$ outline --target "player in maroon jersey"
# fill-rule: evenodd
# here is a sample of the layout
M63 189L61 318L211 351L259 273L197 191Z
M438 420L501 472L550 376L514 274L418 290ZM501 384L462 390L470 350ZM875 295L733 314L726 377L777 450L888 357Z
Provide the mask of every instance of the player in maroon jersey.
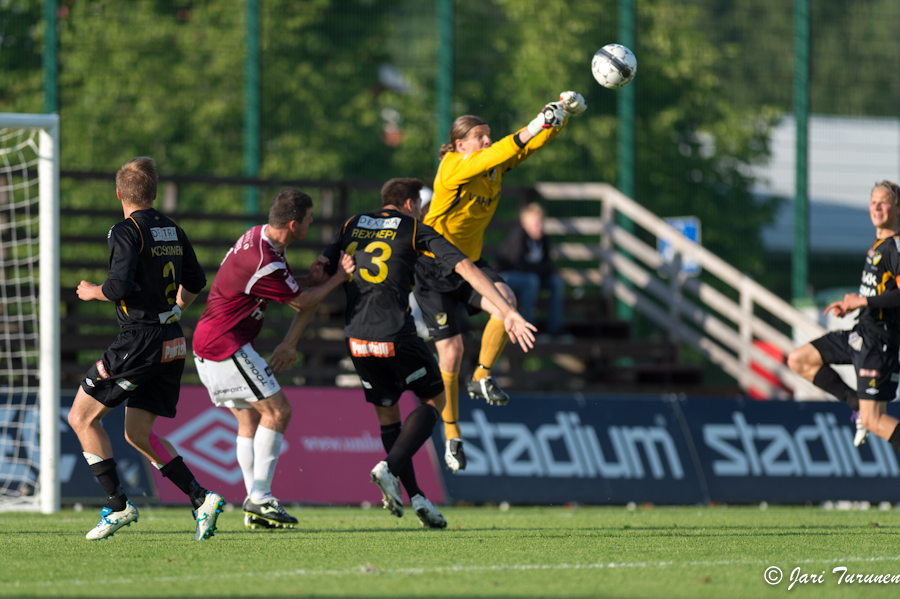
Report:
M296 343L321 300L351 276L354 260L349 256L337 258L336 273L329 277L322 271L328 260L320 257L312 264L308 278L295 280L285 257L285 250L292 242L304 240L312 220L312 198L301 191L288 189L280 192L273 201L267 224L250 228L229 250L222 262L211 288L206 309L197 326L192 342L198 373L215 406L228 407L238 420L237 454L248 495L243 505L246 527L251 528L292 527L298 520L287 513L271 492L272 479L292 410L274 375L291 365L297 358ZM288 304L298 311L284 339L274 352L269 364L254 350L254 342L261 329L266 308L270 301Z

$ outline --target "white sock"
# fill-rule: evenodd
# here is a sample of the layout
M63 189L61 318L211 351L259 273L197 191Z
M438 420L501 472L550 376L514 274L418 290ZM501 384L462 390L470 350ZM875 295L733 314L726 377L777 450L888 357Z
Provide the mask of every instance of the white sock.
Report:
M251 493L254 476L254 439L251 437L244 437L238 436L236 440L236 448L237 460L242 472L248 497Z
M258 504L267 501L271 496L271 486L282 444L284 435L273 430L259 426L254 438L254 450L255 454L253 484L250 495L253 502Z

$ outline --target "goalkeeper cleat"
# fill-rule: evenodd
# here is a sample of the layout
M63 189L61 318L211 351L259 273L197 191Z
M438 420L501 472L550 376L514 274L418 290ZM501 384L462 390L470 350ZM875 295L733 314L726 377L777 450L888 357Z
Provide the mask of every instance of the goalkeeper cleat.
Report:
M493 405L506 405L509 400L509 396L503 391L499 387L493 377L489 376L479 380L470 380L467 385L467 392L472 399L481 398L485 399L488 404Z
M466 466L466 457L463 448L463 439L449 439L445 440L445 462L449 470L455 473L460 470L465 470Z
M861 446L865 441L868 434L867 429L863 426L859 411L854 411L851 416L851 420L855 425L855 433L853 442L856 447Z
M249 528L293 528L298 522L297 518L290 515L286 512L277 499L271 497L261 504L254 503L249 497L243 502L243 507L245 518L245 525ZM255 522L248 524L248 518ZM263 525L251 526L254 523Z
M224 499L217 493L207 491L205 500L203 504L193 512L196 519L196 525L195 541L205 540L214 536L218 516L223 510L225 503Z
M381 489L383 497L383 507L390 510L391 514L399 518L403 516L404 512L399 481L389 470L386 461L380 461L371 472L371 482L375 482Z
M428 528L446 528L447 524L446 520L443 516L431 502L420 494L418 494L412 497L411 502L413 508L422 526Z
M137 521L139 516L138 509L128 500L124 510L114 512L109 507L104 507L101 512L101 517L97 526L86 534L87 540L100 540L110 538L121 528Z

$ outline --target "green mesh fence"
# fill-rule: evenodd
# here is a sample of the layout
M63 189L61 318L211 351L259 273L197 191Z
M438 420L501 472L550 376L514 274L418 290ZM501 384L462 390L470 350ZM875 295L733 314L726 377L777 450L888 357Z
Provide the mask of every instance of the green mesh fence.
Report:
M636 199L662 216L696 215L702 220L704 245L785 297L790 295L789 203L793 182L791 145L782 138L793 104L793 3L780 0L635 0L636 53ZM440 28L437 0L260 1L261 179L370 182L372 189L392 176L434 177ZM153 155L163 174L238 177L243 171L244 58L246 17L243 1L131 0L126 6L114 0L57 0L62 170L113 172L133 155ZM454 38L452 116L473 113L486 118L496 140L523 126L562 90L576 89L585 95L590 110L571 122L560 138L507 176L507 185L525 187L536 181L616 181L617 93L597 86L588 70L593 52L616 39L618 0L457 0L452 2ZM847 224L861 221L861 236L868 225L864 209L874 179L900 179L900 134L897 127L900 5L893 0L818 0L810 3L810 114L840 120L841 128L826 120L811 122L811 153L826 152L811 174L811 284L816 290L845 284L857 276L859 256L852 243L815 247L816 238L852 236ZM2 0L0 10L0 112L41 112L43 105L41 57L45 37L42 0ZM228 212L243 211L241 187L181 191L179 209ZM64 182L63 207L96 206L95 183ZM585 208L576 202L551 205L550 216L578 216ZM512 220L520 198L513 193L497 217ZM369 200L350 200L347 210L365 209ZM827 205L846 208L838 217L818 207Z

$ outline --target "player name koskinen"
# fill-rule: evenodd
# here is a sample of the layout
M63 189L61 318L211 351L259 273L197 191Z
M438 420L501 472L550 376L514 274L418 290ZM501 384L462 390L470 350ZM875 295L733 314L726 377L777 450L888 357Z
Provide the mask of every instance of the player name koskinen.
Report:
M183 248L179 245L160 245L151 247L151 255L155 257L162 256L171 256L169 255L179 256L183 255Z

